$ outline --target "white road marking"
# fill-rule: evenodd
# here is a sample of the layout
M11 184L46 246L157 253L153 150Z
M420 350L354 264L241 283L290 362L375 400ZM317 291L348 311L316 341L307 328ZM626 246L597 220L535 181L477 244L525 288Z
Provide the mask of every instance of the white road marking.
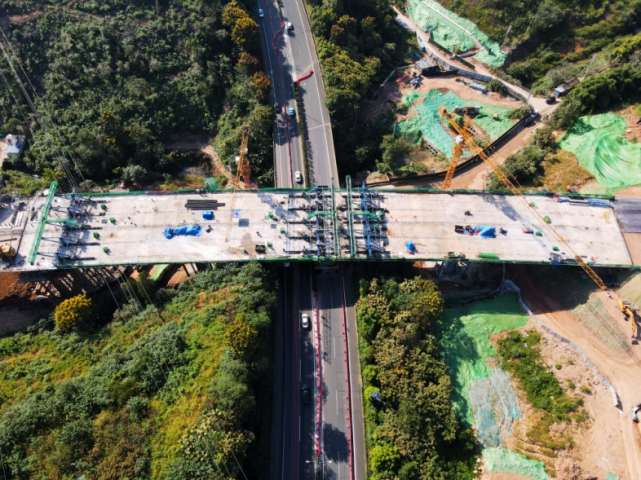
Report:
M332 337L332 342L333 346L332 347L334 359L336 356L335 339L335 338L336 337Z
M320 92L318 85L318 80L315 80L314 82L318 97L318 102L320 110L322 123L326 124L327 122L324 117L323 106L321 101L321 97ZM333 176L331 160L330 159L330 149L327 137L325 133L324 137L326 145L326 153L329 165L330 175ZM309 40L305 29L303 28L302 30L305 37L307 49L308 49L309 57L313 65L313 58L309 44ZM304 24L299 5L298 4L299 0L295 0L296 7L302 24ZM316 75L321 75L321 71L313 73Z

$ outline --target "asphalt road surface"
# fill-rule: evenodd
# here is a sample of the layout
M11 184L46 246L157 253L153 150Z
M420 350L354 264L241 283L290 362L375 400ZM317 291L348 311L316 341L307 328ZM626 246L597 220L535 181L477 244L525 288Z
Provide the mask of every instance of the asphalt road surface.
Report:
M299 266L294 264L290 267L281 269L279 280L278 312L274 330L274 391L272 425L272 460L270 479L313 479L315 470L314 462L317 458L316 415L317 408L316 367L313 342L315 333L312 321L308 329L301 328L301 315L306 312L313 321L311 274L310 265ZM303 404L301 397L301 390L303 386L309 387L312 393L310 404Z
M275 139L275 153L276 185L280 187L290 186L293 182L293 175L297 171L305 173L302 148L307 150L309 172L307 176L311 185L329 185L333 182L338 185L338 177L329 114L325 105L324 87L312 36L303 4L300 0L283 0L280 12L277 3L265 0L259 0L259 7L263 9L265 15L261 22L261 41L267 72L272 80L274 88L274 103L278 112ZM309 73L314 72L312 76L300 82L301 105L296 106L293 82ZM301 141L299 112L305 117L307 144L303 146ZM293 107L296 113L293 117L289 116L289 107ZM284 28L287 22L291 22L293 29Z
M350 480L351 450L352 439L348 421L348 407L347 352L345 346L345 335L343 325L343 293L339 276L336 269L319 270L317 277L320 324L323 399L322 397L322 415L323 423L321 437L324 464L325 478Z
M304 170L302 148L292 75L294 69L287 56L284 46L284 37L286 33L279 11L278 5L274 2L266 0L259 0L258 5L264 12L264 16L260 21L261 44L266 72L272 81L273 89L272 99L276 112L276 122L274 136L275 186L280 187L290 187L295 185L295 172L299 171L304 175ZM289 108L294 108L295 116L289 116Z

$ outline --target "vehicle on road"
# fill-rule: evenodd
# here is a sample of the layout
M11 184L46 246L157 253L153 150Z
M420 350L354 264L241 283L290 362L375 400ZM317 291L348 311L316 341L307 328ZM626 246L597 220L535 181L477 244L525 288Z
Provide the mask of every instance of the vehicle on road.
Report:
M525 125L529 125L538 115L538 111L534 111L525 119L524 123Z
M293 107L289 107L288 109L288 113L290 117L294 117L295 115L295 111Z
M296 171L294 177L295 175L295 182L301 184L303 181L302 176L300 171Z
M556 98L555 96L551 96L547 98L546 101L547 104L554 104L556 102Z
M259 9L258 12L258 14L260 18L264 18L264 11L261 9Z
M301 400L302 404L306 405L310 403L311 399L311 394L310 389L307 385L303 385L301 388Z
M303 315L302 313L301 324L303 329L308 329L309 327L309 315L305 313Z
M288 31L292 31L294 28L294 27L292 23L293 22L287 22L287 29Z

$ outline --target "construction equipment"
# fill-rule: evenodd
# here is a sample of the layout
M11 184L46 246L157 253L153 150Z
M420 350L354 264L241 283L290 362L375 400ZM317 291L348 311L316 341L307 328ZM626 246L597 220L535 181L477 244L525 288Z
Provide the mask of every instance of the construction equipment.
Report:
M597 285L602 289L607 289L606 285L592 268L585 262L581 256L576 253L561 234L549 224L544 221L544 217L528 201L514 182L518 183L515 178L512 182L507 176L485 153L481 147L477 145L469 131L457 123L453 116L449 113L445 107L441 106L439 109L439 114L446 119L458 134L464 139L466 144L490 167L496 175L511 192L518 198L522 200L527 207L541 219L543 225L552 233L553 237L571 251L576 262ZM472 120L467 117L464 124L474 127L475 125Z
M10 258L15 257L16 253L16 249L8 243L3 245L0 248L0 257L4 258L5 257Z
M443 191L449 189L457 166L458 162L462 155L465 143L464 138L460 135L456 137L452 153L452 158L444 181L442 187ZM467 121L466 119L463 128L467 128ZM467 116L464 118L469 119Z
M625 314L628 318L630 322L632 332L631 339L632 343L637 343L637 334L636 317L635 312L636 308L632 306L630 302L623 300L619 300L618 303L620 311Z
M241 142L238 160L238 164L236 177L234 181L233 190L230 213L230 218L226 235L225 241L229 243L235 208L237 192L242 178L245 188L250 188L250 169L249 162L246 156L248 151L248 144L250 128L249 125L242 125Z

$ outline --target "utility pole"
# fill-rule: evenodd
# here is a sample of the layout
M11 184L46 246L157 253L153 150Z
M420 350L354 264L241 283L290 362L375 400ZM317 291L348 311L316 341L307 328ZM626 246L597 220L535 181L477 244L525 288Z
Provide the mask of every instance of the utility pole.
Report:
M503 48L507 40L509 34L510 34L512 27L510 24L507 31L503 42L500 48L501 49Z
M582 79L583 80L586 78L593 63L596 57L596 54L594 54L590 63L588 66Z

